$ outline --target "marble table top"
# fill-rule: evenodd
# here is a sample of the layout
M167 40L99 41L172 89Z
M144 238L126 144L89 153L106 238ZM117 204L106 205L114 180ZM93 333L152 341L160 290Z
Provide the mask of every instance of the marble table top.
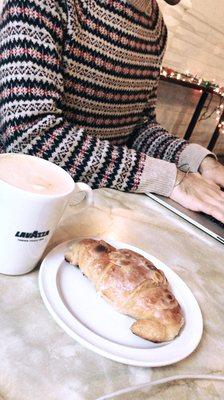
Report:
M144 195L127 194L107 189L94 190L94 205L80 214L74 214L71 207L67 209L51 241L49 249L63 241L83 236L97 236L106 239L116 239L139 247L155 256L172 268L187 284L193 292L201 308L204 320L204 333L198 348L186 359L173 365L159 368L144 368L129 366L117 363L87 350L67 335L54 321L43 304L38 288L38 268L26 275L15 277L0 275L0 400L95 400L99 397L128 386L148 382L157 379L179 374L224 374L224 246L173 214ZM115 399L130 400L197 399L212 400L224 398L224 383L212 381L182 381L166 384L152 390L137 391L131 394L123 395Z

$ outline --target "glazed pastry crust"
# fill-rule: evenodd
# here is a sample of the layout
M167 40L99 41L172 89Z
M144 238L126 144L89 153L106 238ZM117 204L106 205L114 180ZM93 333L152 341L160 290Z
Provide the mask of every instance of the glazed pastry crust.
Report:
M132 317L136 320L131 327L133 333L145 339L155 342L160 342L172 340L179 332L184 323L184 318L180 306L171 291L167 280L163 272L155 267L152 263L139 254L127 249L117 249L105 242L91 239L85 239L72 245L65 255L65 259L72 264L78 266L82 271L94 284L97 290L103 298L109 302L116 310Z

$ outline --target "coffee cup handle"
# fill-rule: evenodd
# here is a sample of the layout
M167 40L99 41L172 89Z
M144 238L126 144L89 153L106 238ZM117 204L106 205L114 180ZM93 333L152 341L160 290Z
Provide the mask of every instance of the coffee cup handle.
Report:
M75 184L75 188L72 194L69 204L70 207L72 207L74 212L78 213L83 211L93 203L93 192L91 188L86 184L82 182L76 182Z

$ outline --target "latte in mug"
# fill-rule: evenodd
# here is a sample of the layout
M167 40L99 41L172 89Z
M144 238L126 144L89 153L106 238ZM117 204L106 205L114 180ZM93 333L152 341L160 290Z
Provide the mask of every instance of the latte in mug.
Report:
M89 186L81 182L75 183L72 178L66 171L52 163L40 158L28 155L10 153L6 154L0 154L0 273L12 275L18 275L26 273L32 270L40 260L66 207L69 201L79 205L80 211L80 191L85 194L85 201L81 203L81 208L86 207L92 202L92 191Z
M46 168L45 162L41 163L39 158L21 156L21 154L10 154L5 154L0 157L0 180L5 182L20 189L33 193L45 195L58 195L62 194L69 189L70 184L66 183L66 182L63 170L59 169L56 170L54 165L49 163Z

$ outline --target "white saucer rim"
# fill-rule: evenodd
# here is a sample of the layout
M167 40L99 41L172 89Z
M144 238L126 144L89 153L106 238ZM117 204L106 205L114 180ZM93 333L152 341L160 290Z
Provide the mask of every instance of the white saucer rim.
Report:
M48 260L53 254L58 252L75 241L81 239L77 238L76 239L63 242L58 245L50 251L42 262L39 273L39 278L38 278L40 293L46 307L56 322L67 334L87 348L105 357L124 364L145 367L158 367L173 364L182 360L189 356L196 348L200 342L203 331L203 320L200 308L197 301L189 288L181 278L176 273L155 257L136 247L119 241L112 241L107 240L107 242L112 244L119 243L123 248L131 247L134 251L138 251L141 255L146 255L152 259L153 258L170 270L175 275L178 277L190 292L194 299L198 314L198 318L201 319L200 326L197 337L191 345L191 349L185 348L181 355L174 356L170 359L166 359L155 361L141 361L125 357L121 357L108 351L106 351L92 344L87 340L81 337L69 327L67 325L63 320L62 316L59 316L45 293L43 281L44 266ZM138 349L139 352L144 351L149 355L156 352L162 348L158 347L159 348L143 349ZM169 342L164 348L168 346L172 346L173 342ZM85 327L92 334L98 336L98 335ZM103 338L107 342L111 343L109 339ZM126 347L120 344L117 344L118 347Z

